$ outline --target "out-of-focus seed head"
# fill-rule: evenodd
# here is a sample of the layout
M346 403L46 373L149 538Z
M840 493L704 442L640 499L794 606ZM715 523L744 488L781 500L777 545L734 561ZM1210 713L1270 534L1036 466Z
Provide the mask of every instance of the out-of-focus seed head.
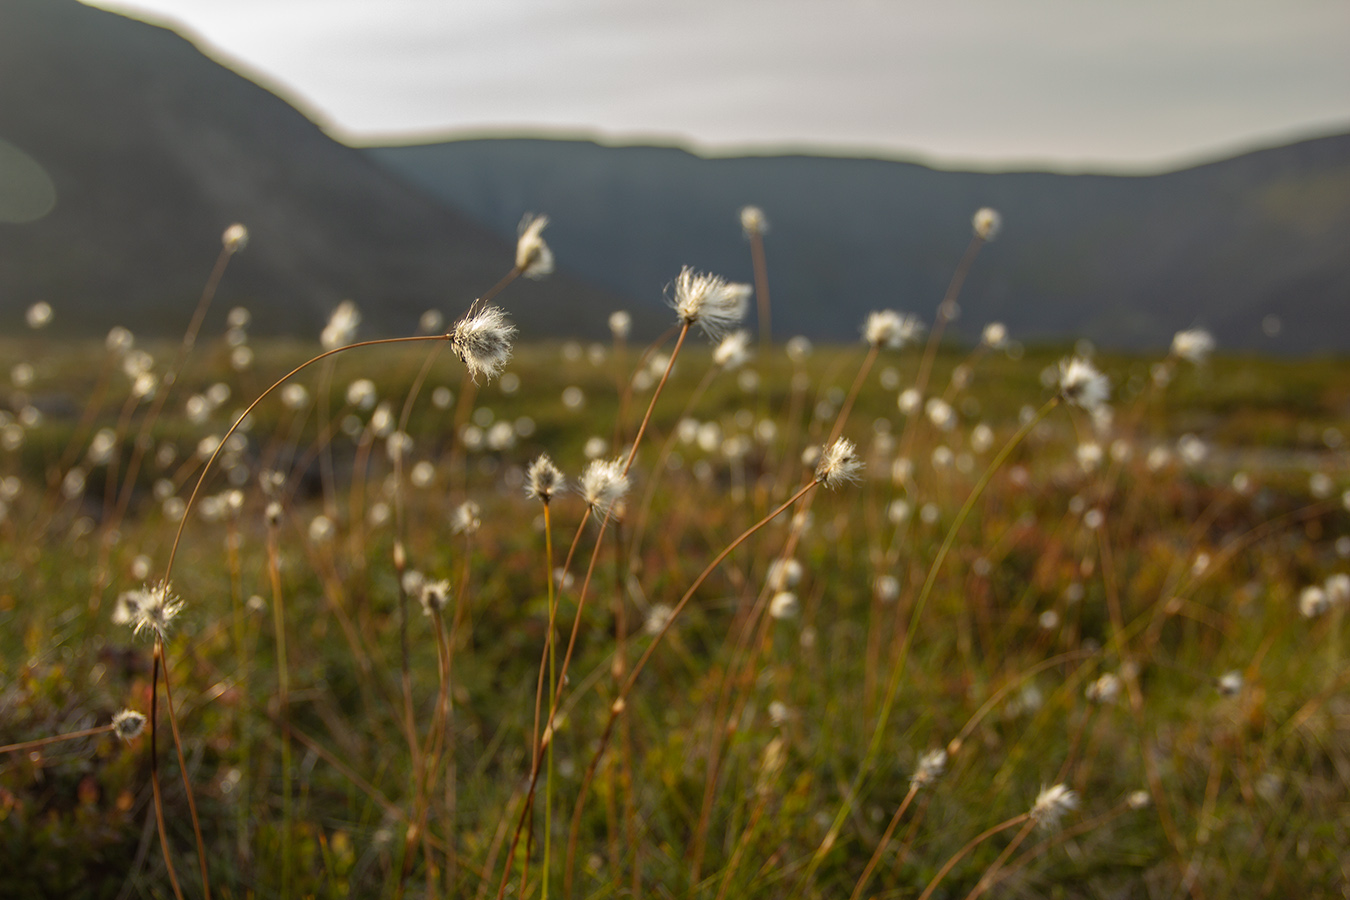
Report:
M355 303L350 300L343 300L334 311L321 334L321 344L324 350L331 350L352 343L361 321L361 315Z
M34 330L39 330L49 325L53 317L53 309L51 305L43 300L30 306L26 313L26 321L29 327Z
M689 267L684 267L675 281L673 305L681 321L688 325L698 324L709 338L719 339L743 320L746 315L751 288L747 285L732 284L715 275L697 272Z
M142 732L147 719L142 713L129 709L125 709L113 715L112 722L113 729L119 738L128 742L139 736Z
M1077 808L1079 801L1076 793L1061 783L1041 790L1030 812L1030 816L1042 829L1051 830L1058 826L1063 816Z
M1001 216L999 212L989 207L985 207L976 211L972 219L973 232L984 241L993 241L1001 230Z
M134 337L131 331L122 326L114 326L108 333L105 341L105 345L109 353L119 357L123 356L132 350L134 343Z
M1100 408L1107 400L1110 390L1110 381L1089 362L1079 357L1075 357L1059 362L1059 392L1065 401L1090 412Z
M1318 617L1325 613L1331 607L1325 591L1321 586L1312 585L1306 587L1301 591L1298 602L1298 607L1301 615L1309 619Z
M518 239L516 251L516 268L526 277L533 279L542 279L554 271L554 258L551 250L543 239L541 233L550 221L546 215L527 214L522 218L518 231Z
M917 339L923 332L924 326L916 316L899 313L893 310L872 311L866 320L863 330L865 340L870 346L879 347L900 348Z
M621 458L612 461L600 460L592 460L584 471L579 486L579 492L596 517L602 519L610 515L614 508L623 498L629 487L629 479L623 474L624 462Z
M750 358L749 344L751 336L743 328L729 334L723 338L713 352L713 362L727 371L733 370L742 365Z
M1113 703L1119 695L1121 683L1120 677L1112 673L1106 673L1089 684L1085 692L1085 696L1089 701L1105 705Z
M616 340L625 340L629 335L631 331L632 319L631 314L623 310L613 312L609 317L608 324L613 336Z
M762 236L769 229L763 210L756 206L748 205L740 209L740 221L743 232L746 237Z
M1241 692L1244 680L1241 673L1236 670L1232 670L1223 674L1217 681L1217 688L1220 694L1224 696L1234 696Z
M513 338L517 330L500 307L490 305L479 308L476 303L467 316L457 323L449 335L451 345L464 363L475 383L479 374L485 375L489 380L499 375L511 358Z
M770 617L776 620L784 620L796 617L800 609L800 604L797 596L794 592L786 591L780 591L773 596L770 602L769 611Z
M428 335L441 333L444 327L444 315L439 310L433 309L428 309L419 317L418 326L418 333Z
M451 521L452 533L474 534L481 528L481 508L475 501L466 501L457 507L452 514Z
M855 445L845 438L839 438L822 452L816 468L816 481L831 489L836 488L847 482L856 482L860 480L863 463L858 457Z
M1196 365L1204 365L1215 348L1216 344L1215 340L1209 332L1203 329L1191 329L1177 332L1174 337L1171 347L1171 355L1177 358L1186 360Z
M238 222L227 227L222 235L222 245L226 253L233 254L240 252L247 246L249 239L249 233L246 227Z
M440 580L436 581L424 581L417 595L425 616L441 615L447 605L450 595L450 586L448 580Z
M556 493L564 489L565 481L562 473L547 454L542 454L530 464L527 472L526 495L539 500L547 505Z
M919 760L911 779L911 786L918 788L929 786L933 783L944 773L948 758L947 751L939 748L926 752Z
M1006 345L1007 341L1007 330L1004 324L997 322L993 322L986 325L982 333L981 343L992 349L999 349Z

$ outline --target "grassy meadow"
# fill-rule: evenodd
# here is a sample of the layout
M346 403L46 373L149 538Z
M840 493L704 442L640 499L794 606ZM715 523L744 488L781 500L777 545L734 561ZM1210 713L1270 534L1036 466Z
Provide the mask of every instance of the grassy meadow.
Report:
M747 359L727 358L677 316L661 341L577 342L519 343L502 370L472 381L450 340L358 347L313 363L259 403L227 440L242 411L277 380L321 351L317 342L250 339L244 311L186 341L60 341L35 328L0 345L0 897L224 897L1118 898L1340 896L1350 878L1350 677L1345 617L1350 598L1349 368L1343 361L1093 353L1090 348L939 341L931 307L925 333L903 342L879 323L852 347L747 339ZM1109 406L1080 401L1059 363L1078 354L1110 379ZM541 494L540 453L557 462L567 486ZM338 327L324 338L344 346L355 331ZM510 315L510 285L494 300Z

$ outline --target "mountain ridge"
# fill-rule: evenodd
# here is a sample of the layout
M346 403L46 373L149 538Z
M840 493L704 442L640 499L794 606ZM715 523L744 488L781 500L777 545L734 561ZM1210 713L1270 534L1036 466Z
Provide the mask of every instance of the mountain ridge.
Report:
M1350 135L1330 135L1154 175L959 172L913 162L806 156L701 157L676 147L610 147L586 140L482 139L366 150L390 169L499 230L524 207L546 209L556 219L555 248L591 278L621 293L668 280L683 260L745 281L750 277L748 254L739 239L736 211L744 203L764 207L773 231L767 237L775 326L836 338L850 337L869 308L892 305L931 315L966 244L970 214L984 204L999 208L1007 222L1003 235L983 251L965 290L963 332L970 338L989 319L1002 319L1026 338L1062 339L1082 335L1107 345L1138 347L1163 345L1175 330L1199 324L1213 328L1225 345L1292 352L1344 351L1350 344L1329 322L1345 323L1350 271L1340 250L1350 239ZM1280 334L1267 336L1271 315L1280 319ZM600 207L619 211L616 221L604 222Z
M0 137L40 164L57 188L54 209L34 221L0 224L0 320L16 325L30 303L46 299L58 309L53 329L91 334L117 323L162 334L182 330L207 277L224 228L236 220L249 227L253 240L230 264L212 318L236 302L252 307L257 331L314 335L337 302L350 296L362 306L371 332L410 331L422 311L435 306L454 316L503 275L514 262L513 237L502 237L376 165L363 153L335 142L285 101L206 57L190 41L170 30L67 0L6 0L0 32ZM599 322L623 301L564 270L546 282L516 284L506 297L525 333L547 333L573 323L565 307L584 309Z

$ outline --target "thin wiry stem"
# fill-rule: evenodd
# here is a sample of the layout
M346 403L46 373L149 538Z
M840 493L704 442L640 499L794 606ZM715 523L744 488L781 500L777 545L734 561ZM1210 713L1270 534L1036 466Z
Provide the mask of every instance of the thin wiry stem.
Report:
M998 833L1026 822L1031 818L1029 813L1022 813L988 829L972 839L946 862L927 886L918 900L928 900L946 876L967 854L984 841Z
M203 467L186 505L172 544L163 582L169 583L175 559L189 516L208 474L229 440L254 409L275 390L297 374L315 363L340 353L363 347L391 344L432 341L446 341L446 335L419 335L363 341L328 350L306 361L275 382L254 400L237 418L235 422L221 439L218 445Z
M112 723L92 728L4 746L0 746L0 753L19 752L36 749L52 744L87 737L99 735L111 732L116 728Z
M149 746L153 800L160 843L172 889L177 900L183 900L183 895L172 859L169 847L162 800L157 749L157 738L158 684L161 661L160 645L157 641L152 657L152 685L150 705L150 737Z
M210 900L211 895L205 848L193 791L192 791L172 698L168 663L164 655L163 637L158 635L156 652L163 661L163 682L167 713L171 728L171 732L183 782L197 846L205 900Z
M910 627L906 630L891 677L886 696L866 754L833 822L793 893L794 898L807 886L833 845L879 752L920 618L935 585L938 575L959 531L990 481L1012 452L1031 431L1061 400L1057 394L1019 429L994 459L976 484L950 527L937 555L930 566L928 574L910 617Z
M736 538L711 561L694 581L672 610L661 628L633 667L611 706L608 719L585 775L574 809L569 836L568 860L565 881L567 896L571 894L572 872L581 814L589 786L607 746L615 722L625 709L627 698L636 683L637 678L678 616L704 582L729 555L746 540L818 486L819 482L811 480L784 502Z
M850 895L850 900L859 900L876 866L880 861L901 819L919 790L918 782L912 782L907 793L891 819L879 843Z

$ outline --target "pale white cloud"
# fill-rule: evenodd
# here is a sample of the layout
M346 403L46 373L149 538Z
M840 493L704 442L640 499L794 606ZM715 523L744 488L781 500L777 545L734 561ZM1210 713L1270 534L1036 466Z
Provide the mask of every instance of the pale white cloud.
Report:
M1087 3L1076 0L952 0L940 4L891 0L566 0L231 0L100 0L99 5L172 19L293 98L340 136L360 142L452 132L581 130L613 136L656 135L685 138L713 151L765 144L868 150L987 165L1015 162L1153 167L1238 145L1350 127L1350 55L1342 49L1350 30L1350 5L1339 0L1212 0Z

